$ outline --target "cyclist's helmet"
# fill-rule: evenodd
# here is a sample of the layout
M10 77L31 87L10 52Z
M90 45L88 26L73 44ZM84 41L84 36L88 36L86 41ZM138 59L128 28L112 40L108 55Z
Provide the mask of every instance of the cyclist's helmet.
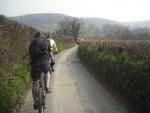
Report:
M51 33L48 33L48 38L51 38Z
M40 38L44 38L44 34L40 32L36 32L38 33L35 33L35 38L40 37Z

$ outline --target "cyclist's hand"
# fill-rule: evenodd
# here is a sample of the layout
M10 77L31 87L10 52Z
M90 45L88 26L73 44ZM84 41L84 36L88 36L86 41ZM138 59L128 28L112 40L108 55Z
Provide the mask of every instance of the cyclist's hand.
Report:
M32 65L32 62L29 62L29 65Z
M54 52L54 54L58 54L58 52Z

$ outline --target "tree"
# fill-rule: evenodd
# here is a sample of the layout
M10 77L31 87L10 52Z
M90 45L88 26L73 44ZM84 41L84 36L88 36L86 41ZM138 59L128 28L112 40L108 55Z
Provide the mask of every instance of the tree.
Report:
M79 35L81 30L83 27L83 21L81 19L77 18L73 17L75 18L70 17L66 17L65 19L60 22L59 21L58 28L59 26L59 31L65 35L68 35L73 37L75 42L77 42L77 39Z

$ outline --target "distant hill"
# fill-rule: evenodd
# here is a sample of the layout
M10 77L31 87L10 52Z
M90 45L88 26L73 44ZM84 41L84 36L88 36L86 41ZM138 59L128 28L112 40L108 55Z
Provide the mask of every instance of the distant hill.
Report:
M102 27L107 24L115 25L114 24L116 25L117 23L117 25L120 24L119 22L111 20L100 18L82 18L84 22L85 26L85 31L84 29L85 33L82 35L90 37L98 37L102 35L103 33L101 31Z
M100 29L104 26L102 25L109 24L119 24L119 22L111 20L100 18L83 18L85 24L88 25L93 25L98 28Z
M121 24L126 25L127 25L131 27L146 27L150 28L150 20L146 20L148 21L142 21L128 22L124 22Z
M49 14L33 14L21 16L12 17L10 18L16 21L26 25L31 26L40 30L45 31L51 31L57 29L57 23L60 21L64 19L65 15L61 14L56 14L53 13Z
M10 17L11 19L21 23L35 28L46 32L50 31L54 31L54 30L58 29L58 23L64 19L66 17L70 17L70 16L62 14L54 13L44 13L40 14L34 14L19 16L14 17ZM150 21L145 21L129 22L121 22L121 23L116 21L100 18L81 18L83 21L85 25L84 32L81 34L84 36L93 37L100 36L102 34L101 29L105 24L113 24L130 26L131 28L138 27L149 27L150 29Z
M12 17L10 18L16 21L24 24L27 25L31 26L40 30L47 31L45 32L49 31L52 31L56 29L57 29L57 27L58 23L64 19L66 17L71 17L63 14L51 13L46 13L44 14L33 14L20 16ZM103 25L108 24L119 24L118 22L106 19L98 18L80 18L84 21L86 29L85 31L87 35L92 33L95 34L95 32L101 31L99 30L101 29Z

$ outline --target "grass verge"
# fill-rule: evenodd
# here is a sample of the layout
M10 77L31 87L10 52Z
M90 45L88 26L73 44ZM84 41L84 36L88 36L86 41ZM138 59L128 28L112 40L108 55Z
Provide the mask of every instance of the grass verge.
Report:
M16 68L12 74L8 76L6 80L1 83L0 88L0 113L13 113L13 111L17 108L15 108L19 100L21 95L24 91L26 87L30 80L29 71L28 65L24 64L23 64L21 65L20 65Z

